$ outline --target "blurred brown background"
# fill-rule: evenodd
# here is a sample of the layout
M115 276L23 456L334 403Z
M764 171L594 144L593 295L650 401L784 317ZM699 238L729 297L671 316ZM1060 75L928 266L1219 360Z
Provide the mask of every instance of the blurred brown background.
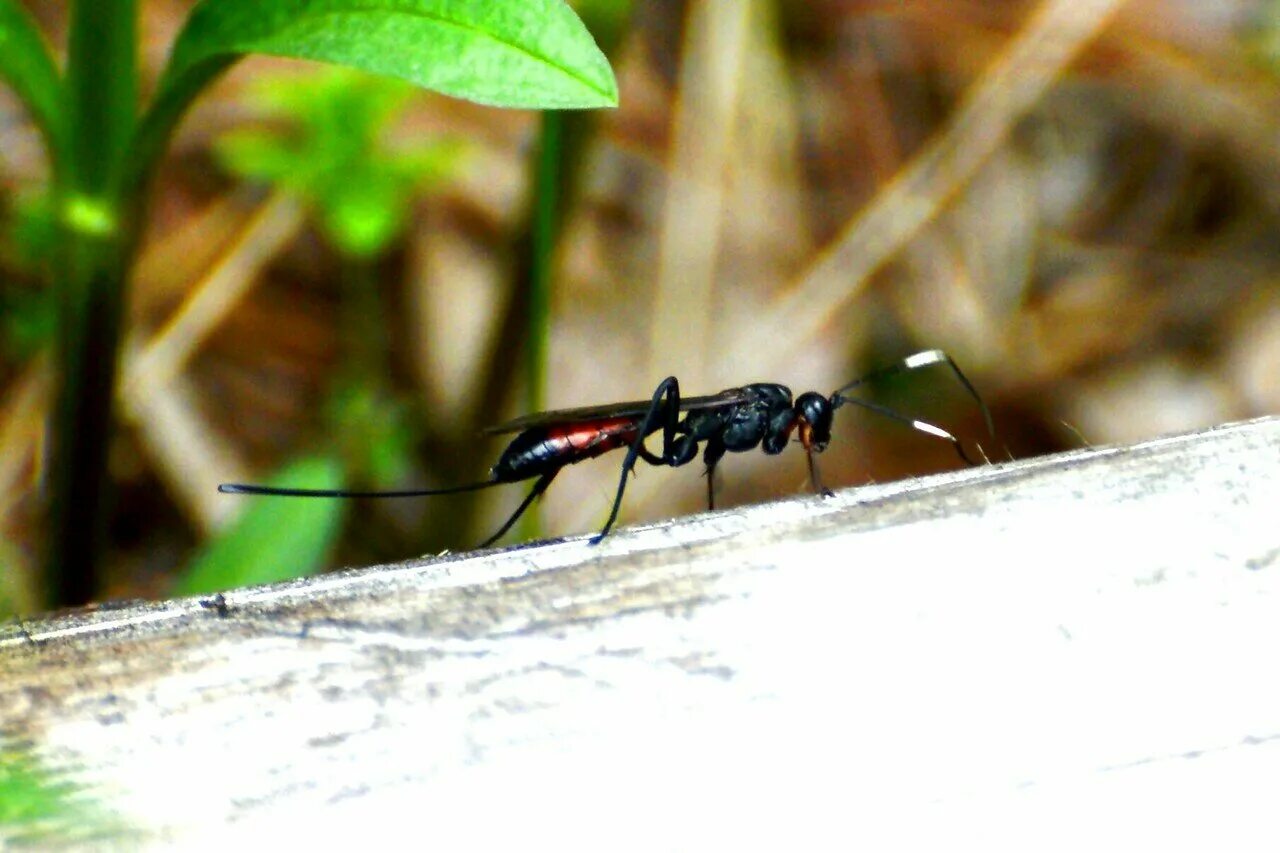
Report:
M1280 167L1280 4L1271 0L1080 0L636 2L613 56L622 106L596 117L573 168L549 321L546 408L647 398L664 375L677 374L687 395L759 380L827 393L869 369L923 348L943 347L962 365L995 414L997 440L984 436L979 415L941 370L868 390L876 401L949 428L994 461L1191 429L1280 410ZM526 410L527 299L520 295L538 118L413 92L385 135L389 147L443 139L461 146L457 161L411 197L403 233L358 272L326 239L312 207L288 188L238 177L216 150L228 133L267 121L250 93L266 79L287 90L322 72L316 65L253 59L239 65L186 118L154 189L151 227L132 293L132 321L112 460L116 496L110 588L120 596L164 594L170 574L194 558L248 503L214 491L223 480L261 480L296 455L325 447L350 458L348 486L440 486L481 479L503 445L477 431ZM0 279L7 321L0 375L0 544L4 594L18 611L31 599L43 521L44 427L51 379L41 341L39 237L23 231L22 204L46 174L36 135L12 98L0 91L0 212L6 224ZM525 493L523 485L482 494L353 506L329 565L368 563L475 545ZM824 463L825 480L836 488L954 467L951 448L865 411L842 409ZM591 531L607 514L621 459L607 457L564 472L541 506L545 536ZM733 455L720 466L722 506L789 495L807 488L802 452ZM699 510L705 495L700 462L682 469L639 469L622 510L624 524ZM190 2L141 3L152 80ZM376 396L332 417L335 383L378 387ZM27 2L59 46L64 42L61 3ZM379 375L351 372L364 359Z

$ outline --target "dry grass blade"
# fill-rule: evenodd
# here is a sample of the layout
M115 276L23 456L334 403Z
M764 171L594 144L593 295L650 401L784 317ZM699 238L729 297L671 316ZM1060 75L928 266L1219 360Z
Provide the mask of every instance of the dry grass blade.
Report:
M40 475L41 445L44 437L45 423L44 413L48 408L52 375L48 357L43 355L33 360L12 384L0 421L0 529L16 503L29 491L21 485L25 472L30 471L31 482L38 482Z
M192 390L180 380L184 364L259 280L261 271L296 235L304 220L301 207L295 198L279 192L263 204L227 252L169 320L162 331L145 344L139 343L136 332L125 346L124 380L120 393L123 414L132 421L159 472L196 526L208 533L227 521L236 507L217 498L216 484L227 479L245 479L247 469L231 445L211 430L194 403Z
M670 352L682 353L682 379L692 387L701 387L706 370L716 266L723 230L726 164L732 159L733 133L740 98L748 35L756 4L751 2L727 3L705 0L693 4L688 17L679 97L673 118L674 142L661 225L660 254L652 323L648 375L661 377Z
M902 249L999 146L1022 115L1041 98L1076 55L1099 33L1125 0L1046 0L1002 55L989 66L940 135L857 217L814 265L761 315L769 321L747 330L729 346L728 363L750 363L756 353L767 349L777 361L787 361L791 352L810 343L836 310L853 299L872 274Z
M179 372L189 357L246 295L258 279L258 272L296 236L303 223L303 213L298 201L288 194L277 193L263 205L230 249L200 284L196 286L160 332L141 348L127 368L122 394L127 403L150 395Z
M222 500L217 491L218 484L223 481L248 479L249 469L231 442L221 437L197 406L198 390L182 375L169 378L163 385L151 388L148 393L131 398L124 410L132 422L157 474L190 520L203 534L208 535L232 519L242 506L239 502ZM126 344L125 357L128 366L133 348Z

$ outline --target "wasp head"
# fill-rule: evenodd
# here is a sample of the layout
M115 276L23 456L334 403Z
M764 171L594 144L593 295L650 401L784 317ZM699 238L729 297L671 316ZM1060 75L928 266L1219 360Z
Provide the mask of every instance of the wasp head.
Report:
M794 410L798 422L801 440L804 445L820 452L825 449L830 440L833 417L833 406L830 400L816 392L806 392L796 399Z

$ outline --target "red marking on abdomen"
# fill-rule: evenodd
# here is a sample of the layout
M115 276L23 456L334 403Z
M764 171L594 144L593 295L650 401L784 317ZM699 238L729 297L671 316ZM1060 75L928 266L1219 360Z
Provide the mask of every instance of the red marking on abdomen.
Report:
M593 458L616 448L629 445L635 439L638 427L636 420L630 417L622 417L547 428L546 443L556 446L558 454L569 455L577 459Z

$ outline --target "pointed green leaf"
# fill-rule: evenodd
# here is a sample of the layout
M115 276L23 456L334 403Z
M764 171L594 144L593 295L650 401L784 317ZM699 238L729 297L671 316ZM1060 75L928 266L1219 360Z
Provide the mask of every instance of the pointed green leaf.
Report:
M231 528L211 542L175 582L175 595L194 595L306 576L321 570L340 529L347 504L343 500L254 497ZM300 460L286 467L271 481L273 485L307 488L341 488L342 470L333 458L317 457ZM227 500L244 500L229 496Z
M615 106L618 88L608 61L580 20L562 0L201 0L185 23L158 85L155 100L140 124L122 181L126 193L134 191L148 178L178 120L200 91L237 59L250 52L328 62L395 77L447 94L491 105L518 108L559 109Z
M324 61L397 77L446 94L496 106L527 108L579 108L613 106L617 100L616 83L609 65L585 27L563 0L204 0L195 8L177 41L161 84L162 91L212 63L222 65L242 54L257 53Z
M31 112L34 119L44 134L52 157L56 161L60 159L64 150L65 120L63 89L58 72L41 33L32 17L17 0L0 0L0 79L12 87Z

